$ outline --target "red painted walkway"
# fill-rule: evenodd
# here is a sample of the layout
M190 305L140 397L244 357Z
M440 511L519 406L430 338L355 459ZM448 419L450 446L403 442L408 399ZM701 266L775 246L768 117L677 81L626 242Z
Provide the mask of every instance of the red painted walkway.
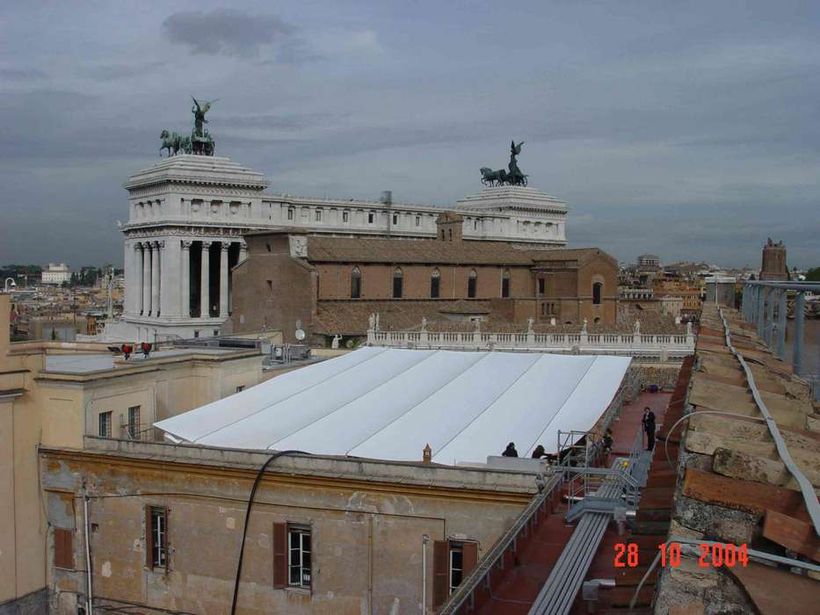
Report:
M503 578L493 591L491 599L477 611L482 615L498 614L509 615L526 615L575 528L565 523L566 506L562 502L552 514L545 517L534 530L526 545L521 545L514 567L508 568ZM640 427L644 406L650 406L655 414L658 425L662 424L671 393L643 393L632 403L624 407L619 418L613 425L613 455L627 455L634 441ZM611 529L605 536L605 543L599 553L612 554L614 542L620 539ZM608 573L609 579L614 575Z

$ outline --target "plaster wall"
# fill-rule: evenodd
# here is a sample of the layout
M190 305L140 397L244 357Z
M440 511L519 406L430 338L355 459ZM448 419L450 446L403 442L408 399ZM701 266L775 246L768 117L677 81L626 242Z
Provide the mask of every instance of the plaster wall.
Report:
M367 462L363 463L360 480L295 473L292 466L284 473L273 466L258 490L246 541L239 606L242 613L419 613L421 605L422 535L438 540L460 535L479 542L479 555L483 555L523 509L532 494L518 489L504 493L484 491L474 483L445 487L432 483L420 488L417 481L367 481ZM77 491L84 477L96 495L151 493L158 495L92 499L91 520L98 529L90 536L96 595L155 607L201 613L224 612L230 603L246 500L254 472L148 461L138 463L109 455L94 460L56 451L44 454L43 477L46 490ZM274 522L299 523L312 528L313 584L311 590L272 588L272 532ZM170 571L149 570L144 567L145 532L143 511L146 504L169 507ZM84 580L82 572L56 570L51 587L54 592L82 593ZM74 543L76 566L83 568L80 531ZM432 548L428 550L428 601L432 584ZM399 467L400 475L412 477L415 470L407 465ZM450 470L456 483L464 471ZM382 464L378 471L390 473L389 464ZM333 468L333 462L320 462L322 467Z

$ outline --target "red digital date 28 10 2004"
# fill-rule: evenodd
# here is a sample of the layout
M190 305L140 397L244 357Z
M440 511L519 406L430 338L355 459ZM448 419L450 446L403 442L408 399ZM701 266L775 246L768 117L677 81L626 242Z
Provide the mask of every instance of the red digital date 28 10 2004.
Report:
M700 554L698 564L701 568L718 567L733 567L737 566L746 567L748 563L748 547L744 544L740 545L716 543L699 545ZM614 547L615 551L614 560L614 567L618 568L633 567L639 566L639 551L637 543L616 543ZM681 545L676 542L658 544L661 566L675 568L679 566L681 561Z

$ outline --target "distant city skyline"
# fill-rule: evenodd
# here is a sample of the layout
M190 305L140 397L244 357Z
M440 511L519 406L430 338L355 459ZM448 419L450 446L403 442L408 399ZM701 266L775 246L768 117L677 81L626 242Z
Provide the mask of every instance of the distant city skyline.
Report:
M155 4L11 3L0 8L3 53L0 62L0 173L5 199L0 235L0 264L122 265L122 236L115 223L128 219L126 177L158 160L160 130L190 131L190 95L217 100L208 117L217 152L267 175L272 193L377 199L382 190L392 190L395 201L447 205L480 190L478 167L504 168L510 139L526 141L518 163L534 186L569 202L567 233L571 247L599 246L624 263L647 251L665 261L705 261L728 267L760 267L760 250L768 236L786 243L790 268L820 265L820 116L816 102L820 97L820 5L794 2L689 3L685 5L638 2L610 4L517 2L514 10L500 4L317 2L273 7L262 0L224 4L204 0Z

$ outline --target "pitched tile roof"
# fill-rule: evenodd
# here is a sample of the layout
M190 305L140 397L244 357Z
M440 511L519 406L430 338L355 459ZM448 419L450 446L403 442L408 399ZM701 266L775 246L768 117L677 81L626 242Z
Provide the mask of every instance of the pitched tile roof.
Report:
M355 238L323 236L308 236L308 260L312 262L363 262L429 264L508 265L531 266L538 262L577 260L583 262L599 254L612 258L604 252L596 248L562 249L547 250L519 249L506 242L468 240L451 242L431 239L418 239Z

